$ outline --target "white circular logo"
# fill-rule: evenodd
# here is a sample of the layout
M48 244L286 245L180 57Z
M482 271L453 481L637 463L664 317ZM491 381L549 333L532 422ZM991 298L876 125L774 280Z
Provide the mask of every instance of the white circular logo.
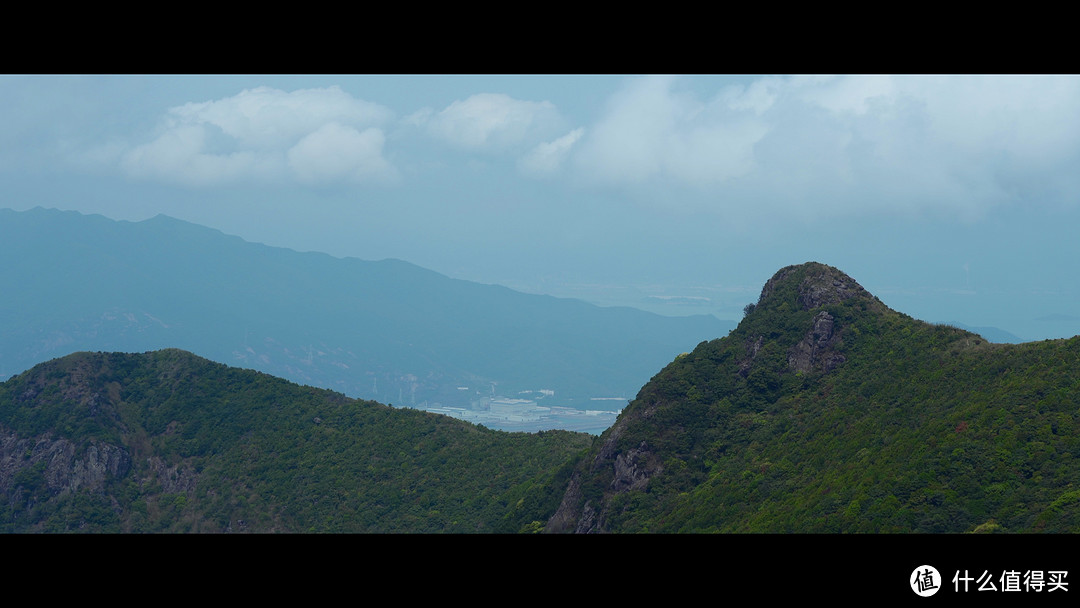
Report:
M913 591L920 596L927 597L934 595L940 589L942 581L939 572L933 567L926 564L915 569L909 578L909 582Z

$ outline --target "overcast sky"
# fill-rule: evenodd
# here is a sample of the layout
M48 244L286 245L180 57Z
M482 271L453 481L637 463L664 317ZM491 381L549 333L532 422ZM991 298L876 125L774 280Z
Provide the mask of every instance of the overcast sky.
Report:
M459 278L502 284L522 290L663 309L678 296L693 298L697 308L668 306L668 312L704 312L735 320L777 268L814 259L841 268L895 309L929 321L996 326L1030 340L1080 334L1080 238L1080 78L1073 76L591 76L274 76L11 76L0 77L0 208L54 207L138 221L162 213L268 244L368 259L399 258Z

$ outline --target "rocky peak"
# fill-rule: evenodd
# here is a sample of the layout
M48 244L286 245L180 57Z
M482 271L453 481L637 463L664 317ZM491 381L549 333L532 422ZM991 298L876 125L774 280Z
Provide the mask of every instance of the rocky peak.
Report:
M836 268L816 262L808 262L803 264L790 266L783 268L767 281L762 290L757 306L767 306L790 300L801 310L809 310L823 306L840 303L857 298L883 306L880 301L866 290L848 275Z
M843 347L846 328L828 307L841 304L848 305L854 304L863 311L882 312L889 310L884 304L848 275L836 268L815 261L782 268L765 283L758 301L752 310L773 311L812 311L813 317L808 320L804 334L793 343L786 343L788 368L801 373L831 371L846 361ZM760 333L751 333L746 337L747 357L741 362L740 375L748 375L764 338Z

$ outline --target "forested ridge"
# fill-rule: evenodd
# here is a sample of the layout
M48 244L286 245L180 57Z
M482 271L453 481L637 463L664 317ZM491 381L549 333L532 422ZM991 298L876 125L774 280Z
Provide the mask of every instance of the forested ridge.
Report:
M1080 338L1013 345L991 344L976 335L953 327L925 323L890 309L838 269L811 263L782 269L765 286L759 301L747 306L745 319L728 337L706 342L672 362L649 382L577 468L558 515L550 520L548 530L590 532L793 532L852 533L1080 532Z
M351 399L330 391L301 386L257 372L222 366L177 349L140 354L79 353L42 364L0 385L0 532L514 532L537 529L558 498L556 481L561 466L593 440L591 435L558 431L533 434L497 432L443 416Z

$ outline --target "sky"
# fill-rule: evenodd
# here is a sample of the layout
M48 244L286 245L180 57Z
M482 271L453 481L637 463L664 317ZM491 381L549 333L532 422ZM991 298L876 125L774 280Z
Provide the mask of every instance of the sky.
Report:
M138 222L161 213L270 245L373 260L395 257L458 278L609 305L630 305L665 314L709 314L737 321L745 304L756 300L765 281L783 266L814 260L839 267L893 308L927 321L998 327L1028 341L1080 335L1080 238L1080 76L1062 75L83 75L0 75L0 206L20 210L43 206Z

